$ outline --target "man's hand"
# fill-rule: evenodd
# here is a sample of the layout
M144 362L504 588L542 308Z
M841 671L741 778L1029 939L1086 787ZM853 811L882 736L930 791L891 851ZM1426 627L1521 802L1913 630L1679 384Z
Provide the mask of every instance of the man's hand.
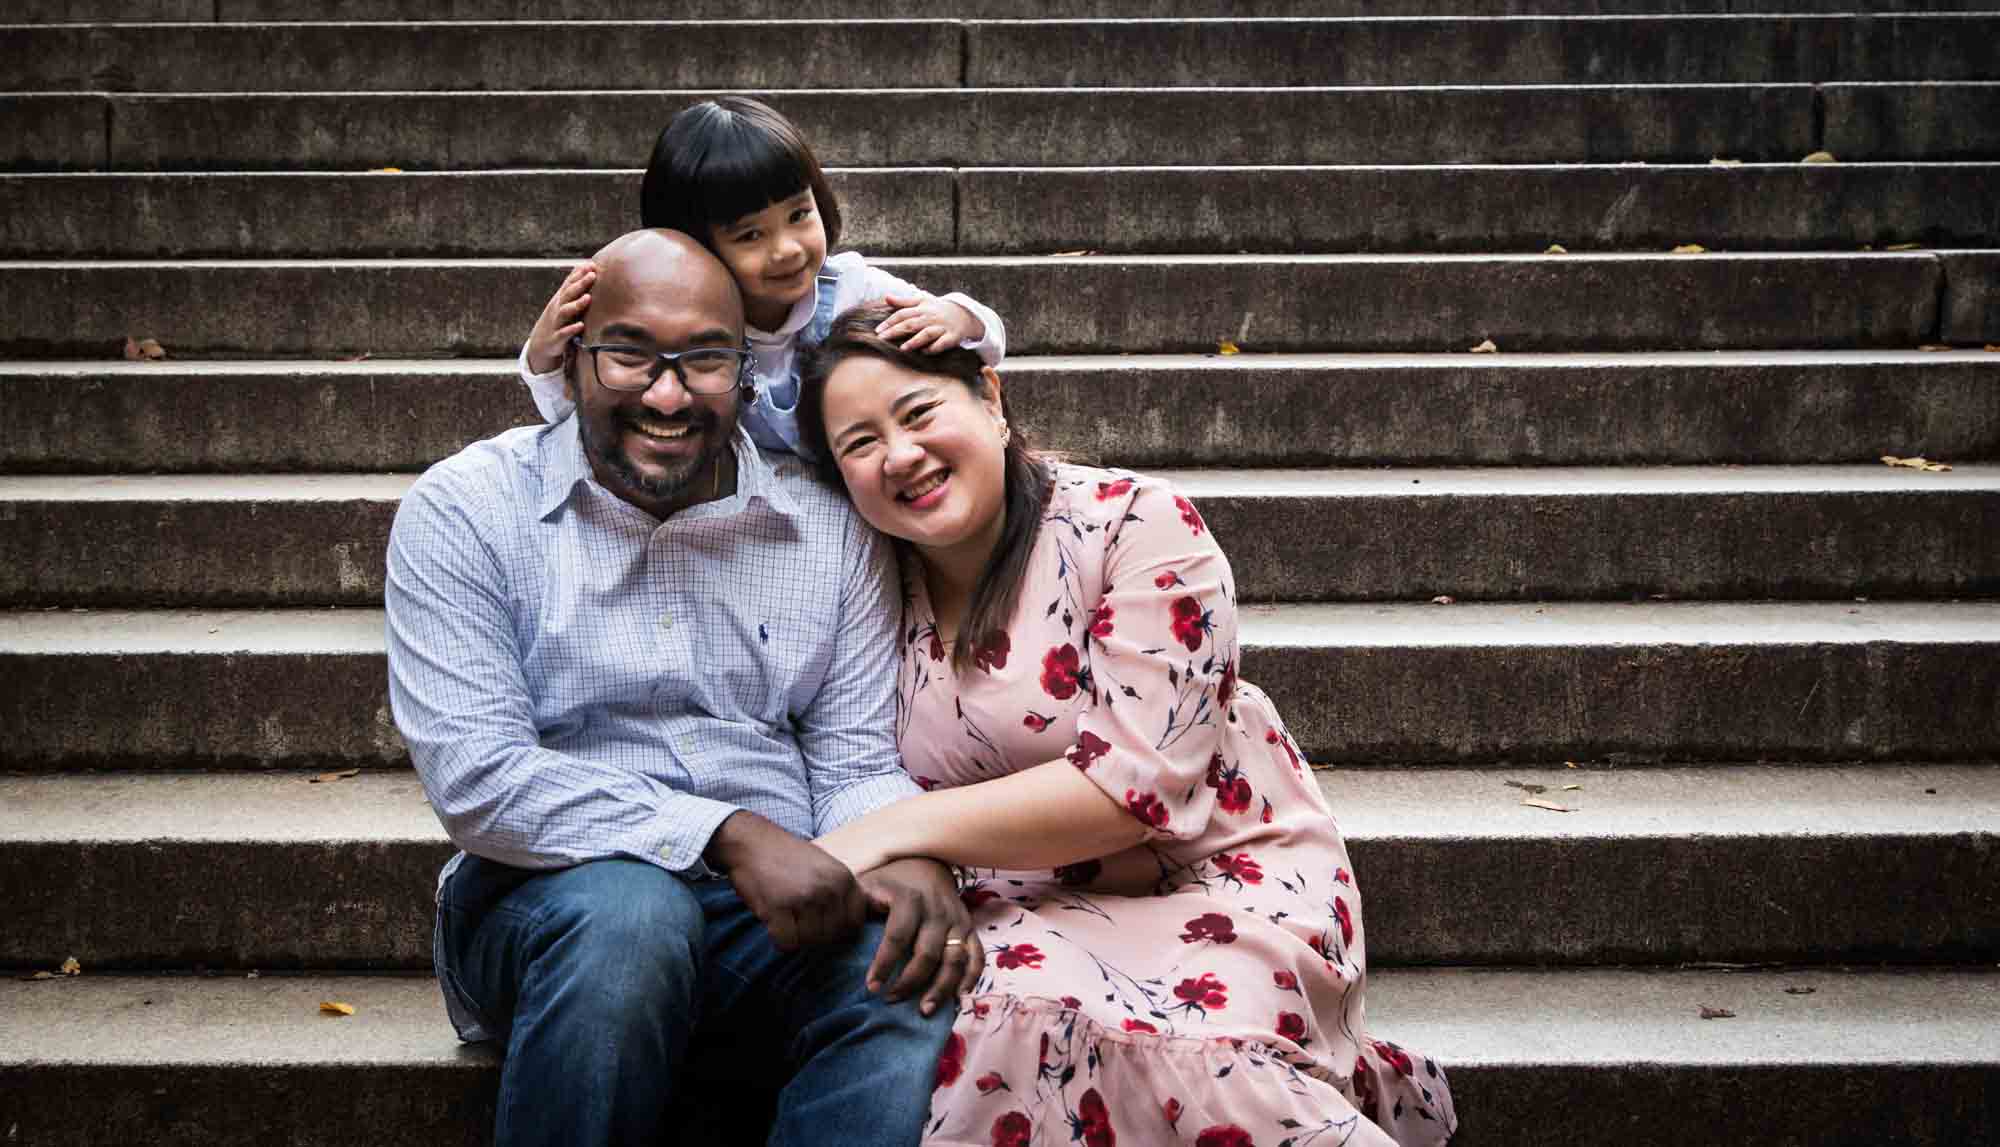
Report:
M935 355L957 348L965 341L983 338L986 330L980 320L965 308L955 303L930 295L888 295L884 301L898 309L878 325L875 333L882 338L898 343L904 351L913 353L921 348Z
M591 298L589 292L595 281L598 267L592 262L586 261L573 267L548 302L530 332L526 349L527 367L537 374L547 374L563 364L569 338L580 335L584 327L582 319Z
M871 908L887 916L883 938L866 976L869 991L880 990L898 963L908 962L888 991L888 999L899 1000L922 989L921 1012L928 1015L976 982L984 968L984 955L969 913L958 894L948 867L926 858L893 861L864 874L859 881ZM947 939L961 939L962 943L947 945Z
M712 836L703 858L725 872L749 909L763 923L782 951L829 943L853 936L867 918L868 902L849 868L819 848L754 813L739 810L728 817Z

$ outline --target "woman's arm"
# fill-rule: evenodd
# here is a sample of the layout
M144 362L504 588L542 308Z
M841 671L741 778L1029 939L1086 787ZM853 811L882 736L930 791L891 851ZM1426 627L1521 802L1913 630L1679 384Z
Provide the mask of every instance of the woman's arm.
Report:
M1142 842L1148 835L1146 827L1065 759L1058 759L990 781L932 791L897 802L850 822L815 842L860 874L900 858L930 857L956 865L1013 869L1042 869L1110 855Z

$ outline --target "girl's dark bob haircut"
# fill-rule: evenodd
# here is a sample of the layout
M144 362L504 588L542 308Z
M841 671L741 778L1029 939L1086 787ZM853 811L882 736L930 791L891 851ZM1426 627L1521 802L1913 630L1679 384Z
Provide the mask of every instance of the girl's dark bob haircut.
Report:
M643 227L679 229L713 250L712 230L811 189L825 230L828 250L837 249L841 226L840 207L813 152L795 125L773 108L751 97L724 95L695 104L678 113L658 137L641 185L641 219Z

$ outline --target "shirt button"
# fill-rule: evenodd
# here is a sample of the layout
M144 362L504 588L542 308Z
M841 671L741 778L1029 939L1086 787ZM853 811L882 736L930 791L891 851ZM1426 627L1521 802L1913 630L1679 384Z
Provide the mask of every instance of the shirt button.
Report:
M660 628L663 630L670 630L673 626L673 620L670 614L662 614L659 621Z

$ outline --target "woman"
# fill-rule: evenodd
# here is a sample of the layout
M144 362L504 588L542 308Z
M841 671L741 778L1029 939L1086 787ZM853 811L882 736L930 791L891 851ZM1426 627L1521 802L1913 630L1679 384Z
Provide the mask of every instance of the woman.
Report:
M1234 589L1228 564L1195 508L1158 479L1043 460L1009 424L999 376L968 351L912 356L876 334L887 308L859 308L840 316L803 375L799 423L810 450L874 527L901 540L906 599L899 738L905 764L928 791L828 834L819 843L859 872L903 856L930 855L974 870L965 892L988 961L940 1066L929 1144L1192 1143L1209 1146L1442 1143L1455 1125L1447 1083L1434 1062L1363 1034L1361 908L1342 841L1312 775L1264 693L1238 678Z

